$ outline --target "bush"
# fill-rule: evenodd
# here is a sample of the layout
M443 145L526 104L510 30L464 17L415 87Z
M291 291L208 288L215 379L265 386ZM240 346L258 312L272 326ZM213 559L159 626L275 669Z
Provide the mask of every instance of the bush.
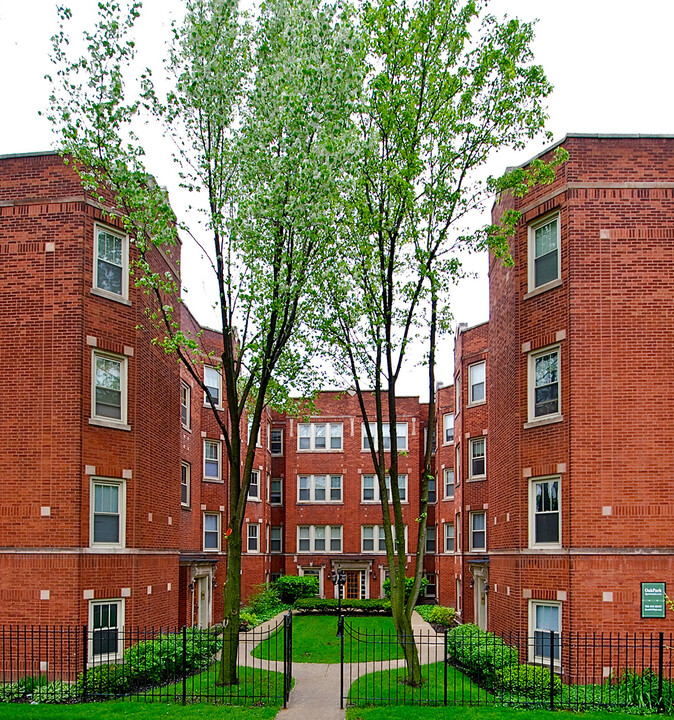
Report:
M414 582L414 578L410 577L406 577L405 582L405 602L408 600L411 594ZM383 588L386 598L390 599L391 593L391 585L390 578L386 578L383 583ZM418 597L423 597L425 593L425 589L428 584L427 578L422 578Z
M468 674L478 682L488 687L493 687L496 682L496 673L498 669L519 663L518 654L516 649L508 645L499 637L493 633L488 633L471 624L465 624L452 629L448 635L448 655L450 660L465 668Z
M660 700L658 691L659 683L658 676L651 668L647 668L640 674L631 670L625 670L618 680L617 684L619 704L650 710L658 709ZM662 688L662 701L663 709L668 712L674 709L674 683L663 679Z
M23 698L26 693L25 687L18 683L9 683L7 684L0 684L0 702L9 702L16 701Z
M253 613L242 610L240 614L240 630L245 632L255 627L260 624L259 617Z
M341 600L341 608L343 613L349 612L367 614L391 614L391 608L390 601L381 599L370 599L366 600ZM307 598L297 600L294 606L299 613L309 613L313 612L328 615L337 615L338 611L339 603L337 599Z
M130 669L125 665L109 665L105 664L89 668L84 675L80 675L76 684L76 692L79 696L84 692L86 676L86 691L88 695L97 696L118 696L126 694L136 686L131 676Z
M454 608L437 605L433 606L427 606L431 608L426 618L427 622L438 624L448 628L453 627L456 616L456 612Z
M319 579L315 576L296 576L284 575L277 579L274 584L275 588L280 596L281 602L293 605L298 599L305 598L310 598L319 594Z
M257 586L257 590L247 602L244 611L257 615L266 615L271 612L282 606L281 598L277 587L268 583Z
M50 683L38 686L32 693L32 702L49 704L66 702L76 696L76 690L75 686L61 680L57 680Z
M509 693L525 696L532 699L544 700L550 698L550 672L548 668L523 664L512 664L495 669L495 687ZM553 676L553 694L557 696L561 691L562 685L561 680L558 676Z

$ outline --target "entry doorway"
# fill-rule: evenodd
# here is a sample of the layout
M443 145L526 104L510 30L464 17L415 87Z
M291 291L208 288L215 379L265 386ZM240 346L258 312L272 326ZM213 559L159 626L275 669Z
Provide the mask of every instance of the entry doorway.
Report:
M360 591L361 589L361 571L357 570L348 570L344 572L346 576L345 593L345 599L361 599Z
M199 628L206 628L210 626L211 614L211 580L210 576L195 577L197 610L197 623Z
M477 574L474 579L474 612L475 624L481 629L487 631L487 626L488 611L487 604L487 579Z

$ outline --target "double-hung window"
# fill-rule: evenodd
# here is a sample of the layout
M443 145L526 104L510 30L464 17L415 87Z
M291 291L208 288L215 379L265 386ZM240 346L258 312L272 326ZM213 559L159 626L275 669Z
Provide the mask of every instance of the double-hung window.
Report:
M486 513L482 511L480 512L470 512L470 551L486 551Z
M259 532L260 528L258 523L249 523L247 526L247 551L250 553L255 553L259 552Z
M424 573L424 577L427 581L427 583L424 594L426 598L435 598L437 591L437 577L435 573Z
M250 482L248 490L248 500L260 500L261 496L260 491L260 470L252 470L250 476Z
M371 475L362 475L362 494L361 498L363 503L372 502L380 502L380 496L379 481L376 475ZM407 502L407 475L398 475L398 483L400 502ZM388 501L392 503L392 496L390 475L385 478L386 487L388 492Z
M93 282L94 292L116 300L128 300L128 237L122 233L96 225L95 233L96 239L95 243L94 274Z
M181 407L181 423L183 428L189 430L191 426L191 406L190 408L191 400L191 389L186 383L182 382L181 387L180 403Z
M436 502L436 481L435 477L428 477L428 503L432 504Z
M92 398L91 417L94 422L113 426L118 425L126 426L127 418L127 358L95 350L92 354Z
M342 502L342 475L298 475L298 502Z
M270 526L270 553L282 553L282 526Z
M408 422L396 422L396 431L397 447L398 451L407 451L408 447ZM382 423L382 432L383 446L385 451L389 451L391 447L390 423ZM370 450L370 445L366 425L362 422L362 450ZM374 445L374 449L378 450L378 442L377 423L369 423L369 427L372 437Z
M529 237L529 279L528 286L530 292L555 281L561 277L560 258L560 228L559 215L557 214L551 217L550 216L530 225L528 229Z
M561 645L560 641L561 631L561 604L552 602L531 600L529 608L529 634L530 638L529 657L530 662L549 663L552 654L553 662L558 666L561 662Z
M361 544L362 552L373 553L385 553L386 549L384 527L376 525L366 525L361 527ZM407 526L404 527L404 539L405 545L404 552L407 553ZM391 527L391 531L394 539L395 552L397 552L398 546L395 537L395 527Z
M203 512L203 550L209 552L216 552L220 551L221 521L220 513L215 513Z
M483 437L471 439L469 443L470 463L470 479L485 477L486 473L486 439Z
M125 541L125 482L122 480L102 478L92 478L91 482L90 517L90 545L95 546L124 547Z
M449 444L453 443L454 439L454 413L447 413L443 415L443 444Z
M203 474L204 480L211 481L221 481L221 442L214 440L204 439L203 447L204 449L204 470Z
M272 428L270 432L270 451L273 456L283 456L283 428Z
M272 478L270 484L270 503L273 505L278 505L282 504L282 478Z
M300 423L298 426L298 451L340 451L343 447L343 423Z
M342 526L309 525L311 526L297 526L297 549L299 553L306 552L314 552L318 553L331 552L341 552L342 548Z
M530 508L530 542L532 547L559 547L561 540L560 484L560 477L532 479L531 483Z
M481 362L469 366L469 404L476 404L484 402L486 397L486 362Z
M435 525L428 525L426 529L426 536L425 553L436 553L436 530Z
M122 632L124 625L124 599L115 600L91 601L89 605L89 627L91 631L89 643L89 662L104 663L112 662L121 659L124 648Z
M444 523L444 553L451 553L455 551L455 528L454 523L450 522Z
M204 384L211 396L213 407L217 408L221 408L222 390L222 376L220 370L214 367L205 364L204 369ZM209 407L211 404L208 397L208 393L204 390L204 405Z
M552 418L561 414L560 401L560 349L559 346L528 354L529 398L529 422L545 418Z
M191 483L191 467L189 463L183 461L181 464L181 505L184 507L190 507Z
M454 498L454 468L445 468L443 472L444 478L444 499L446 500Z

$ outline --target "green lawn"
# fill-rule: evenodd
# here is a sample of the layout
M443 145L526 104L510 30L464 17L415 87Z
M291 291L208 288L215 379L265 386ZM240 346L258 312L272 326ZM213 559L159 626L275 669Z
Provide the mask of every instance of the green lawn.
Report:
M363 708L358 707L346 709L346 720L558 720L562 718L578 720L614 720L635 716L617 713L595 711L575 714L567 712L561 715L559 711L554 712L542 710L520 710L504 708L479 706L475 707L458 706L450 707L389 707Z
M395 669L388 671L370 673L359 678L352 684L349 693L349 702L359 706L370 705L425 705L442 705L444 701L444 662L422 666L422 675L425 681L421 688L413 688L403 683L406 673L404 668ZM447 667L447 699L449 704L462 704L470 699L474 702L484 702L492 696L480 688L467 677L453 667Z
M340 658L341 639L336 636L338 619L334 616L298 615L293 618L293 661L301 663L338 663ZM345 662L359 662L397 659L402 657L402 652L396 642L393 622L390 617L347 617L347 624L357 627L360 633L376 633L379 639L381 632L385 633L386 645L379 642L357 642L345 635ZM260 644L253 653L255 657L272 660L281 660L283 651L283 629L280 634Z
M147 704L119 702L91 703L76 705L46 705L32 706L28 704L14 704L6 703L0 704L0 720L156 720L272 720L278 712L279 707L232 707L201 704L183 706L171 704Z

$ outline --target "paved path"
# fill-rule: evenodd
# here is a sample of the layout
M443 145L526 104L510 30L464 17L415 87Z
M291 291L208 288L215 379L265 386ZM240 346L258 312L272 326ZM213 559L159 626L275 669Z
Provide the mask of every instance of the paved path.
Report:
M286 709L281 709L277 715L275 720L345 720L345 710L339 708L340 696L340 664L297 663L293 661L293 675L295 683ZM431 626L422 619L415 611L412 617L412 626L415 635L429 636L427 642L422 643L419 649L421 664L437 661L436 646L442 646L444 641L443 635L437 635ZM404 660L395 660L387 663L377 662L375 667L373 663L345 663L344 678L345 691L360 676L370 672L396 668L404 665ZM272 670L280 668L266 661L255 658L251 658L255 667ZM241 641L240 652L251 653L255 645L246 641L244 634ZM275 626L283 615L279 615L256 629L262 631Z

